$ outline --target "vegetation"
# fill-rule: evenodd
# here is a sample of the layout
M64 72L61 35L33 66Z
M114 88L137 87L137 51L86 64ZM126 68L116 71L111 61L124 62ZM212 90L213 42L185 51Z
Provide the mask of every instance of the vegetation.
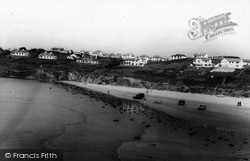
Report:
M197 68L191 66L193 59L189 58L188 59L176 60L161 62L151 62L142 67L119 66L123 60L114 58L103 58L99 57L97 58L100 64L95 65L78 63L74 61L66 59L67 54L57 53L58 60L46 60L37 58L38 54L45 51L42 49L30 49L31 56L27 58L14 57L10 56L10 53L0 48L0 76L8 76L13 75L19 78L24 78L32 74L36 70L42 70L48 73L53 73L58 78L63 71L64 74L71 73L76 73L76 75L84 75L97 77L102 76L101 80L107 83L111 82L103 77L112 78L112 81L122 84L131 86L140 87L142 86L147 87L153 86L158 89L171 89L171 86L177 86L177 88L172 90L186 91L188 89L195 92L212 91L215 89L228 89L229 91L233 89L245 90L246 91L250 89L250 67L244 70L237 70L232 73L211 73L209 68ZM131 83L132 79L128 80L117 78L131 78L142 81L140 83ZM168 88L162 87L166 85L170 85Z

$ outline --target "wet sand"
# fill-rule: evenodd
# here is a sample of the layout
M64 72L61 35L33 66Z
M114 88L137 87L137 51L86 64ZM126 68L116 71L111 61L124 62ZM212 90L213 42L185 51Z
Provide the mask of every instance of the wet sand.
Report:
M147 97L145 104L146 105L145 109L151 107L147 110L142 110L137 114L143 118L142 124L145 125L145 132L141 137L135 138L138 140L124 142L118 149L119 155L122 160L250 160L249 133L249 119L250 111L249 104L249 99L224 97L224 98L213 96L184 93L161 91L153 90ZM137 89L125 87L110 86L104 85L85 84L77 82L62 82L65 83L105 93L107 94L107 90L112 95L121 98L131 99L134 94L141 92L145 92L145 89ZM208 108L206 111L198 111L197 108L201 103L206 103ZM186 106L178 106L177 101L181 98L186 100ZM242 107L237 107L236 104L238 100L242 101ZM161 104L152 103L155 101L161 101ZM145 102L141 101L142 105Z
M91 160L95 161L104 160L110 161L120 160L117 149L121 146L123 142L136 140L135 137L140 136L144 133L144 125L140 122L141 116L126 113L118 108L111 106L112 103L104 102L99 98L95 98L95 93L89 93L89 95L82 95L80 91L61 86L33 81L0 78L0 149L63 149L64 153L64 160L68 161Z

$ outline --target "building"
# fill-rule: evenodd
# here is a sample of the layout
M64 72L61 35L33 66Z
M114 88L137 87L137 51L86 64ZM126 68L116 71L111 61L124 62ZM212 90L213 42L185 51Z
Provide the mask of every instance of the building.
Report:
M122 58L122 55L121 54L109 53L109 57L114 58Z
M250 59L243 59L244 64L250 65Z
M57 55L56 57L55 53L52 52L54 51L45 51L44 53L40 53L38 56L39 59L44 59L53 60L57 60Z
M195 53L193 54L193 58L196 58L194 59L199 58L208 58L208 54L204 53Z
M213 59L205 58L196 58L193 63L195 67L206 67L210 68L214 66L212 60Z
M99 61L96 59L92 57L82 57L80 58L79 58L75 61L78 63L91 64L99 64Z
M143 66L148 63L148 60L142 58L138 59L140 58L136 58L132 59L127 59L120 65L127 66Z
M68 56L67 55L67 59L71 60L75 60L81 58L81 53L75 53L73 54L72 54Z
M104 53L100 50L96 50L98 51L94 51L90 53L90 55L97 58L99 55L99 57L103 57L104 55Z
M176 55L172 55L171 58L172 60L183 59L187 58L187 56L183 54L174 54Z
M30 53L25 49L17 49L19 50L15 50L11 51L10 55L12 56L25 57L29 57L30 55Z
M140 59L147 61L151 60L152 59L148 56L146 55L142 55L135 58Z
M158 55L156 55L150 58L152 59L149 60L154 61L164 61L166 60Z
M220 65L221 67L225 67L238 69L245 68L243 67L247 64L243 62L243 60L238 57L230 56L223 56L225 57L221 60Z
M126 59L124 60L129 59L134 59L135 57L135 55L131 53L124 53L126 54L122 54L122 59Z

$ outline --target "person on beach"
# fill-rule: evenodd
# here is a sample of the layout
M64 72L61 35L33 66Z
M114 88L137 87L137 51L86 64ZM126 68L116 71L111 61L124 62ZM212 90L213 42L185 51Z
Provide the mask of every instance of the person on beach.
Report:
M146 97L143 98L144 103L145 105Z
M107 93L109 94L109 89Z

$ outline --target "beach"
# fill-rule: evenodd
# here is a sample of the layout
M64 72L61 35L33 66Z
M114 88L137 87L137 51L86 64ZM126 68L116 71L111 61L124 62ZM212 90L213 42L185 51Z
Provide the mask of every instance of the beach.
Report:
M93 160L94 161L140 161L144 160L163 161L167 161L202 160L207 161L216 160L235 161L249 160L249 141L250 137L248 128L249 122L247 117L249 109L246 105L248 99L242 99L242 107L238 107L227 102L227 104L220 103L206 102L197 96L198 101L192 100L192 93L189 100L182 96L172 95L166 91L159 91L160 92L167 92L167 97L163 95L159 96L157 90L153 90L149 93L145 102L131 99L134 94L146 90L124 87L88 84L66 81L55 84L37 82L37 81L2 78L0 78L0 149L62 149L65 161ZM196 106L201 103L206 103L208 108L207 111L198 111ZM177 101L179 98L186 99L186 106L178 106ZM222 100L226 98L215 97L216 101ZM152 103L157 100L162 103Z
M249 117L250 113L249 103L249 99L245 98L220 97L216 96L174 92L167 91L149 90L146 101L138 101L152 109L164 113L154 118L150 117L147 121L150 122L151 127L146 129L140 141L125 142L119 149L120 156L124 160L197 160L248 160L250 148L248 144L249 136L249 125L250 121ZM147 89L114 86L108 85L86 84L79 82L64 81L63 83L86 88L115 96L120 98L124 98L132 100L133 96L138 93L145 93ZM196 108L201 104L207 104L207 111L200 111ZM186 99L185 107L177 105L179 99ZM242 107L237 107L237 101L242 101ZM171 119L165 119L164 114L171 116Z

